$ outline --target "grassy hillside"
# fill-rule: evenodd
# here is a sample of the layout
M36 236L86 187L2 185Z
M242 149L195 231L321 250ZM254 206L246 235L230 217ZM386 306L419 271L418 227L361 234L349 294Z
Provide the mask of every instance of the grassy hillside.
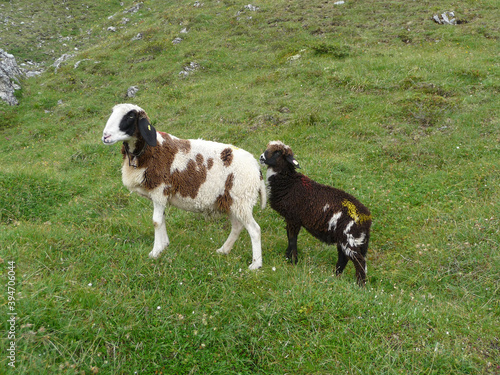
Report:
M252 11L244 1L144 1L135 13L131 1L36 3L21 0L0 5L2 18L0 46L19 59L42 63L47 69L42 76L23 81L17 108L0 103L0 266L4 289L1 294L2 331L10 333L9 312L15 312L16 369L9 367L7 333L0 338L0 373L19 374L436 374L500 374L499 229L500 216L499 31L496 1L346 1L345 5L327 1L259 0ZM259 156L269 141L279 139L292 147L304 173L320 182L347 190L369 207L374 217L368 260L368 284L364 290L356 286L351 263L341 279L333 277L337 251L302 232L299 237L299 264L294 267L285 262L286 235L283 221L270 207L253 213L262 228L264 267L255 273L247 270L251 257L249 236L244 232L229 256L215 254L229 233L229 223L223 218L209 219L172 208L166 211L170 246L155 262L146 257L153 245L152 204L123 188L120 172L120 146L104 146L99 139L113 104L130 101L145 108L157 129L184 138L201 138L235 144ZM465 23L451 27L434 23L431 16L451 9ZM56 70L49 65L64 53L75 54ZM140 88L135 99L125 98L128 86ZM8 275L15 261L15 278Z

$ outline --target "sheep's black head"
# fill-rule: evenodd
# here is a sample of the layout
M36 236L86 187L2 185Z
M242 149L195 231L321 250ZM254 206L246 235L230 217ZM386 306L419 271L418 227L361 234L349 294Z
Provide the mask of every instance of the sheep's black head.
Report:
M114 105L112 113L107 122L104 130L102 139L103 143L110 145L120 141L128 141L142 137L149 146L156 146L156 129L151 125L147 115L143 109L133 104L119 104L115 106Z
M260 162L266 165L276 171L291 170L295 170L295 168L300 168L299 163L295 160L294 155L291 148L280 141L271 141L267 146L265 151L260 157Z

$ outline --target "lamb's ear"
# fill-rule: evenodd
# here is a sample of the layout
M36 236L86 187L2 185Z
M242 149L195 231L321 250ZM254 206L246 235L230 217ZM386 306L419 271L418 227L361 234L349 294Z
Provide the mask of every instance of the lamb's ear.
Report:
M299 164L295 159L293 155L288 155L286 158L286 160L296 168L300 168L300 165Z
M145 140L148 145L154 147L156 146L157 142L157 137L155 128L151 125L147 117L143 117L139 119L138 124L139 129L142 136Z

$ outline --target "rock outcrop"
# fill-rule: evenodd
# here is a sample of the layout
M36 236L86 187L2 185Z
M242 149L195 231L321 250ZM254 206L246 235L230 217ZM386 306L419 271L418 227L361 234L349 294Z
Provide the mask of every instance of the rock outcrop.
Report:
M2 49L0 49L0 99L6 102L10 105L17 105L18 101L14 95L15 90L20 89L20 83L19 78L23 75L23 71L17 64L15 57Z

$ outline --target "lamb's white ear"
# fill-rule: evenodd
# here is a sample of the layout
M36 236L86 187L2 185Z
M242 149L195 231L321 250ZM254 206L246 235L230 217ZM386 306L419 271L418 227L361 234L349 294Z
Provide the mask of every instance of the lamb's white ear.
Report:
M290 163L296 168L300 168L300 166L298 162L296 160L293 155L290 155L286 157L286 160Z
M145 140L148 145L154 147L156 146L157 142L156 130L155 129L150 123L147 117L143 117L139 119L138 124L139 129L142 136Z

